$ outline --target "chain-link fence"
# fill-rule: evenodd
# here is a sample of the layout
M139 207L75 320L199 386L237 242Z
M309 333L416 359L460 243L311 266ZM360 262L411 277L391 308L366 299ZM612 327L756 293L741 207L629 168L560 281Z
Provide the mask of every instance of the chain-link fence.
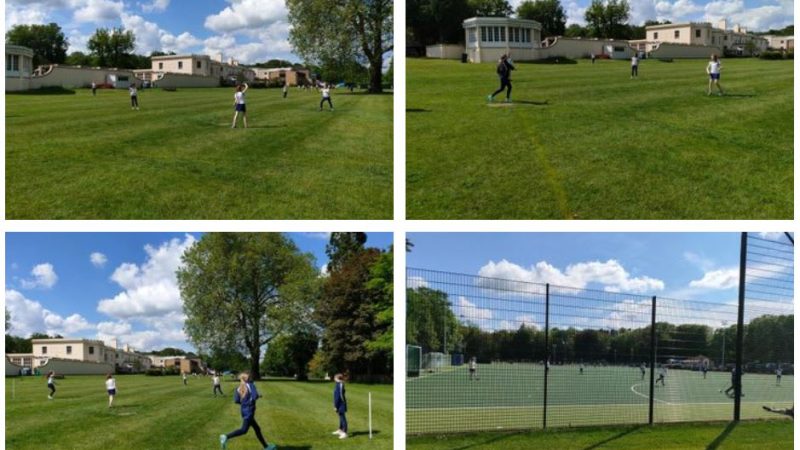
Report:
M781 278L765 277L776 300L762 304L757 302L750 271L742 287L747 297L743 316L744 344L737 343L740 313L738 301L720 302L688 301L409 268L407 272L407 343L421 353L418 371L409 371L406 385L407 433L414 434L685 421L728 420L734 417L738 397L743 418L783 417L763 410L762 406L790 408L793 396L792 285L792 245L772 248L771 256L785 255ZM743 396L737 397L734 369L744 352ZM752 245L742 253L746 261L755 258ZM782 369L782 379L777 387L775 368Z

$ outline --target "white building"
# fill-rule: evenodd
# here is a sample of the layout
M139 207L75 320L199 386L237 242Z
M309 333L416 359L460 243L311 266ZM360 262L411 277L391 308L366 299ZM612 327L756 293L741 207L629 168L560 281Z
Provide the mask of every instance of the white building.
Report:
M691 47L700 47L709 49L706 53L717 52L723 55L730 52L736 53L740 55L748 55L766 50L768 43L767 39L747 32L746 28L737 25L728 30L726 20L720 20L715 26L707 22L689 22L646 26L646 39L631 41L631 44L649 53L656 50L663 44L676 44ZM708 55L687 50L687 57L702 56L707 58Z
M32 339L33 354L22 354L6 355L10 361L19 365L35 369L45 365L52 360L66 360L78 362L102 364L114 367L116 371L129 372L141 372L150 368L151 362L147 356L138 353L131 347L127 345L118 349L116 340L112 340L109 345L99 340L95 340L79 338L56 338L52 339Z
M6 44L5 47L6 60L5 71L5 86L6 91L20 91L30 89L30 81L33 71L33 57L34 53L32 49L22 46Z
M240 65L233 57L224 62L222 55L218 54L215 59L205 55L186 54L188 55L168 55L151 57L151 69L143 69L134 71L139 79L146 81L156 82L160 80L167 74L175 74L226 80L235 77L241 77L248 81L253 81L257 75L252 69Z
M767 39L768 43L768 47L772 49L783 50L793 50L794 46L794 36L784 36L764 35L763 38Z
M462 25L465 31L466 52L468 61L475 62L497 61L504 54L510 54L515 60L529 60L538 59L539 55L535 50L539 48L542 37L541 32L542 28L540 23L536 21L503 17L474 17L465 20Z

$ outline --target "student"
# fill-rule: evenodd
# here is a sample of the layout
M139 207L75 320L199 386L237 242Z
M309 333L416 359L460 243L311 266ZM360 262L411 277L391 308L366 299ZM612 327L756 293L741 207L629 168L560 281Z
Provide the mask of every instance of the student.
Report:
M243 83L243 85L237 85L236 92L234 98L235 113L234 114L232 126L231 128L236 128L237 119L240 111L242 114L243 122L245 130L247 127L247 120L245 98L245 94L249 87L248 87L247 83Z
M138 92L135 83L131 83L130 87L129 85L129 90L131 102L131 109L134 110L134 109L138 111L139 110L138 97Z
M224 394L221 389L220 380L220 378L217 372L215 372L212 379L213 383L213 394L215 398L218 390L220 395L224 396Z
M635 52L631 59L631 79L636 78L634 77L638 78L638 70L639 60L638 56Z
M595 64L596 56L593 52L590 54L591 62L593 65Z
M779 366L776 370L776 386L780 386L781 382L782 372L782 370Z
M581 363L579 367L579 374L582 375L583 375L584 367L585 366Z
M640 365L641 379L644 380L646 371L646 367L645 363L643 363Z
M288 82L285 82L285 83L282 89L282 94L284 99L287 98L288 92Z
M660 380L661 384L662 382L662 386L665 386L665 376L666 378L667 371L665 367L661 366L660 368L659 366L659 372L658 377L655 382L656 386Z
M109 399L108 407L111 408L113 403L114 398L116 394L116 387L115 380L112 374L109 373L105 382L108 395Z
M470 360L469 365L469 378L470 380L477 379L477 361L476 357L472 357Z
M707 66L706 71L709 76L709 81L707 94L712 96L712 86L716 85L720 96L724 94L721 86L719 82L720 78L720 74L722 66L716 54L712 54L709 62Z
M702 364L701 368L703 375L703 379L706 379L707 375L708 368L707 364Z
M181 372L182 374L182 380L184 385L186 386L188 385L186 372Z
M724 392L726 396L733 398L734 394L735 394L736 378L736 368L734 367L731 372L731 386L727 388ZM744 397L744 392L740 390L741 396Z
M56 391L55 384L55 373L56 372L52 371L48 373L47 378L47 386L50 390L50 394L48 395L48 399L51 400L53 399Z
M223 434L219 436L220 443L223 450L226 449L227 443L229 439L243 435L247 433L251 426L254 430L257 438L265 450L276 450L275 444L268 444L262 434L260 427L255 420L256 404L257 399L261 397L257 391L255 384L249 380L249 374L245 371L239 376L240 384L234 394L234 402L241 405L241 413L243 420L241 428L227 434Z
M511 95L512 87L510 78L511 72L516 69L504 53L498 63L496 71L500 79L500 88L490 95L488 96L487 100L491 103L496 95L500 93L507 88L505 103L511 103Z
M319 106L319 110L322 111L324 102L328 102L331 111L335 110L334 109L331 99L330 94L330 86L327 84L323 84L321 89L322 97Z
M339 429L332 433L339 436L339 439L347 439L348 426L346 418L347 406L344 383L345 379L343 374L339 373L334 376L335 385L333 395L334 410L339 416Z
M96 91L97 87L96 82L93 81L91 84L92 95L95 96L96 96Z

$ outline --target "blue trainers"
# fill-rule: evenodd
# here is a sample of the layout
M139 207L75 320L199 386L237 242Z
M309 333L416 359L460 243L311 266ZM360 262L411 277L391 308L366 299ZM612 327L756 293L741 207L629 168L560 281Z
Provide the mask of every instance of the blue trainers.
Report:
M487 96L487 101L488 103L492 103L493 99L494 98L490 95Z
M220 446L221 444L221 449L224 450L226 449L227 437L225 434L223 434L219 436Z
M265 446L265 450L276 450L276 448L275 444L269 444L266 448Z

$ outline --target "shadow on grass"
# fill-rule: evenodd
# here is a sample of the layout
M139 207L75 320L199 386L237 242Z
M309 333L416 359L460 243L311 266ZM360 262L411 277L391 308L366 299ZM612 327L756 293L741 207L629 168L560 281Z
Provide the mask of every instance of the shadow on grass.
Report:
M307 445L291 446L281 445L277 448L279 448L282 450L311 450L312 448L311 446Z
M408 113L425 113L432 112L431 110L418 108L407 108L406 111Z
M584 448L583 450L590 450L598 448L606 444L611 442L622 438L627 435L632 433L642 428L642 426L635 426L637 427L630 428L626 430L622 431L615 435L598 442L594 444Z
M729 422L725 429L721 432L719 436L706 447L706 450L714 450L719 448L724 442L730 434L735 428L739 422L731 421L733 422Z
M6 92L6 95L13 95L28 96L32 95L36 96L45 95L75 95L76 91L60 87L47 87L33 90L21 91L10 92Z
M723 98L727 97L740 98L749 98L756 97L756 95L754 94L729 94L727 93L722 96Z
M354 432L348 433L348 437L363 436L368 436L370 432L366 431L358 431ZM380 433L380 431L378 430L373 430L371 434L376 435Z
M487 445L491 445L508 438L516 435L520 433L510 433L506 434L502 434L490 437L491 438L481 442L475 442L475 443L459 447L451 448L447 450L464 450L476 447L482 447ZM490 448L495 448L494 446Z
M549 105L549 101L548 100L540 101L518 100L514 100L514 103L521 104L537 105L540 106Z

